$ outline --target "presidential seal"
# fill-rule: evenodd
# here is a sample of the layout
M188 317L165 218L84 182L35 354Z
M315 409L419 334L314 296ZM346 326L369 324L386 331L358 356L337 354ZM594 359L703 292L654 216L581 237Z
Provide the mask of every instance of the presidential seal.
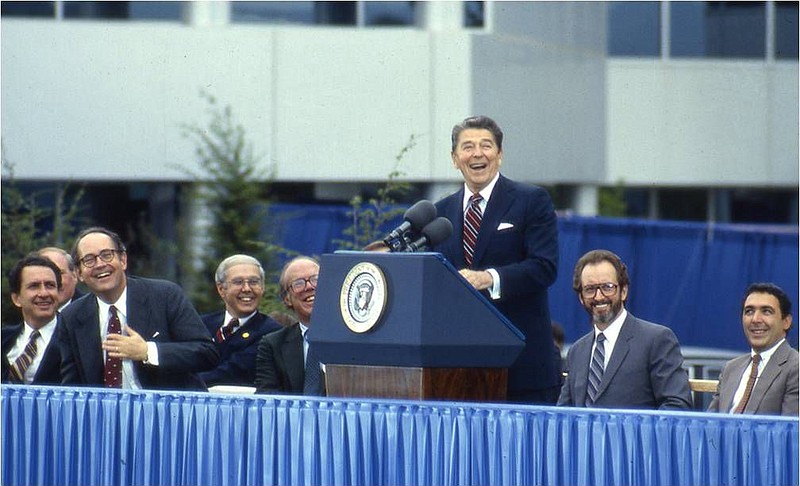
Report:
M387 287L384 275L380 268L374 264L367 262L361 262L352 267L348 273L342 285L340 296L340 309L344 322L351 331L358 333L364 333L373 328L381 318L385 307L387 296Z

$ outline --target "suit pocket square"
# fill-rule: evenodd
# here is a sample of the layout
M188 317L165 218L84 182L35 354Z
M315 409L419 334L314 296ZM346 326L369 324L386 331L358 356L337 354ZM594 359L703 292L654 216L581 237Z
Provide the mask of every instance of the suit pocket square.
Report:
M509 229L514 227L515 226L511 223L502 222L498 225L497 230L497 231L501 231Z

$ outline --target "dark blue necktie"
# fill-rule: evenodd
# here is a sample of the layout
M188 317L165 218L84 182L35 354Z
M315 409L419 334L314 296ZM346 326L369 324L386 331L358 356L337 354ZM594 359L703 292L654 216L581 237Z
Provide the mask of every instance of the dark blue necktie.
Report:
M320 396L324 395L324 391L322 385L321 367L320 362L314 351L314 346L308 341L307 336L308 331L307 329L303 336L304 341L308 343L308 349L305 366L303 393L305 395Z
M596 338L596 343L590 366L588 379L587 394L585 405L589 407L593 406L602 378L604 372L605 350L604 346L605 336L600 332Z

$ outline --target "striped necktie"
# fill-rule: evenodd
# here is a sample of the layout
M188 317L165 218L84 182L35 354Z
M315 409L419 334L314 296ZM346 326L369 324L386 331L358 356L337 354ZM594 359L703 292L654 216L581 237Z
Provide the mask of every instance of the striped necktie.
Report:
M463 240L464 258L468 267L472 267L473 257L478 235L480 229L482 217L482 212L480 208L480 204L483 199L479 193L475 193L470 198L464 220L463 233Z
M234 317L226 324L222 326L217 330L216 337L217 342L221 343L231 337L236 329L239 325L239 318Z
M31 334L23 352L15 361L12 365L10 369L11 374L15 382L21 383L25 384L25 373L33 361L37 353L37 343L36 341L40 334L38 330L34 330Z
M588 408L593 405L604 373L605 349L604 345L605 337L603 333L599 333L596 338L596 343L590 366L587 389L587 395L585 404Z
M749 376L746 385L744 393L739 403L734 411L735 414L742 414L751 396L758 374L758 367L761 360L760 354L756 353L752 358L752 363Z

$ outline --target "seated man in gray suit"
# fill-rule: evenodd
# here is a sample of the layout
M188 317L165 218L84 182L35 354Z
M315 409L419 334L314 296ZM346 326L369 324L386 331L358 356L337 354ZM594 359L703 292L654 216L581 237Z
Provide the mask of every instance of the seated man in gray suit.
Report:
M800 405L798 390L798 352L790 347L785 338L792 324L791 305L787 295L780 287L771 283L754 283L747 288L742 305L742 324L745 335L751 347L751 351L726 363L720 376L716 393L708 408L709 412L760 414L776 414L798 416Z
M325 394L324 380L319 363L307 338L315 298L319 269L319 264L313 258L301 256L289 261L283 268L279 281L282 299L287 308L293 311L298 319L292 325L266 335L261 339L256 358L256 370L255 385L258 393L302 394L319 396Z
M636 318L624 308L629 289L629 279L626 266L616 254L606 250L593 250L582 256L577 263L573 275L573 289L577 292L579 300L590 316L594 328L570 347L567 357L567 377L561 389L558 405L588 407L654 409L690 409L692 402L687 373L682 368L683 359L676 336L669 328Z

